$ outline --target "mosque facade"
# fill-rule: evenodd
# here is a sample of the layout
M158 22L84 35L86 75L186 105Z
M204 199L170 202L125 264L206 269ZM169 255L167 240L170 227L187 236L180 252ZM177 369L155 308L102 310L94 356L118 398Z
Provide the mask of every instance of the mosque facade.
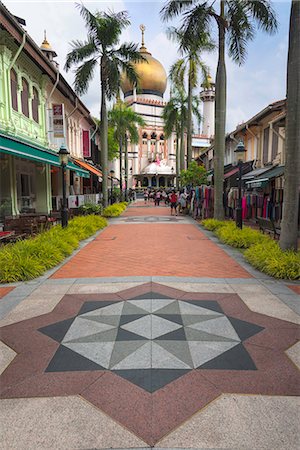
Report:
M172 186L176 181L176 136L175 131L170 137L166 138L164 132L163 108L166 104L164 97L167 86L167 74L162 64L156 59L152 55L145 45L144 38L145 27L141 24L142 42L139 51L146 60L134 64L139 80L138 90L134 87L126 77L122 78L121 87L125 102L138 114L144 119L145 125L139 128L139 142L135 144L128 142L128 188L147 187ZM211 120L213 113L214 100L213 95L205 95L203 99L205 106L205 114L209 119L209 125L212 127ZM117 179L120 175L120 160L114 160L113 168ZM212 128L208 134L209 127L203 127L203 132L208 145L212 136ZM211 94L211 89L205 89ZM125 167L124 160L121 167Z

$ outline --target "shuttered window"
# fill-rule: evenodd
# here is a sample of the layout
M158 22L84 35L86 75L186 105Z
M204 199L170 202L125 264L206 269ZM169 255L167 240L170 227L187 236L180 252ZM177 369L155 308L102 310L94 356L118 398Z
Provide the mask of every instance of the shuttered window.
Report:
M17 85L17 75L13 68L12 70L11 68L10 74L11 92L11 100L12 108L16 111L18 111L18 104Z
M268 156L269 138L269 128L268 126L265 130L264 128L263 141L263 164L267 163L268 161Z
M35 122L39 123L39 113L38 109L39 103L39 97L37 89L34 86L33 90L32 107L32 117Z
M21 97L22 109L22 113L27 117L29 117L29 86L27 81L23 78L22 79L22 88Z

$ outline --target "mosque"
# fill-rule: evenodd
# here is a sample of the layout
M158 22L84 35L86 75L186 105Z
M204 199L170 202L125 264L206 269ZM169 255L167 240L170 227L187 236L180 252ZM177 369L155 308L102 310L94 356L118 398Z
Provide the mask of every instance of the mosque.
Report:
M120 86L124 95L124 101L145 120L145 126L139 128L139 144L128 143L128 188L135 187L144 187L173 186L176 176L176 136L174 132L167 140L164 135L164 122L162 116L163 109L166 104L164 97L167 86L167 74L162 64L154 58L145 45L144 38L145 27L141 24L142 42L139 51L148 62L143 61L133 64L139 78L139 86L138 91L124 76ZM201 96L202 100L206 103L204 109L206 120L202 131L202 135L210 129L208 139L212 137L213 121L214 92L209 96L206 88L206 95ZM119 160L115 160L112 167L115 172L115 176L119 179ZM211 91L215 90L212 83Z

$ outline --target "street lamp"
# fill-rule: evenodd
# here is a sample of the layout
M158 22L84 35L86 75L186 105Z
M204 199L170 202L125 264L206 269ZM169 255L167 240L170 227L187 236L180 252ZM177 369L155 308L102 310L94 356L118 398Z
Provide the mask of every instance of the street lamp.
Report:
M68 151L65 145L66 144L62 144L60 148L58 153L59 157L59 159L62 171L62 191L63 197L62 201L61 216L62 226L63 228L67 227L68 223L68 211L67 207L66 190L66 167L68 163L70 153Z
M111 206L113 203L113 181L115 172L114 170L110 170L111 184L111 196L110 194Z
M242 229L243 224L242 217L242 168L246 150L243 141L240 141L234 151L236 153L237 157L239 173L238 189L239 193L238 198L238 206L236 210L236 226L241 229Z

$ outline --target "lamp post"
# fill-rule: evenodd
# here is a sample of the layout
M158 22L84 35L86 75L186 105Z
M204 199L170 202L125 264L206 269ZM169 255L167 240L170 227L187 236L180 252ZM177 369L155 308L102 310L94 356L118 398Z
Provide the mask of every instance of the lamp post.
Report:
M172 182L171 180L172 186L174 186L174 177L173 176L174 172L174 168L172 165L171 169L172 177Z
M111 183L111 187L110 200L111 206L113 203L113 181L115 172L114 170L110 170Z
M238 190L239 193L238 198L238 206L236 210L236 226L241 229L242 229L243 224L242 215L242 168L246 150L243 142L241 140L234 151L236 153L237 157L239 173Z
M68 163L70 153L68 151L65 145L63 143L60 148L58 153L62 171L62 191L63 197L62 201L61 216L62 226L63 228L67 227L68 223L68 211L67 207L66 190L66 167Z

